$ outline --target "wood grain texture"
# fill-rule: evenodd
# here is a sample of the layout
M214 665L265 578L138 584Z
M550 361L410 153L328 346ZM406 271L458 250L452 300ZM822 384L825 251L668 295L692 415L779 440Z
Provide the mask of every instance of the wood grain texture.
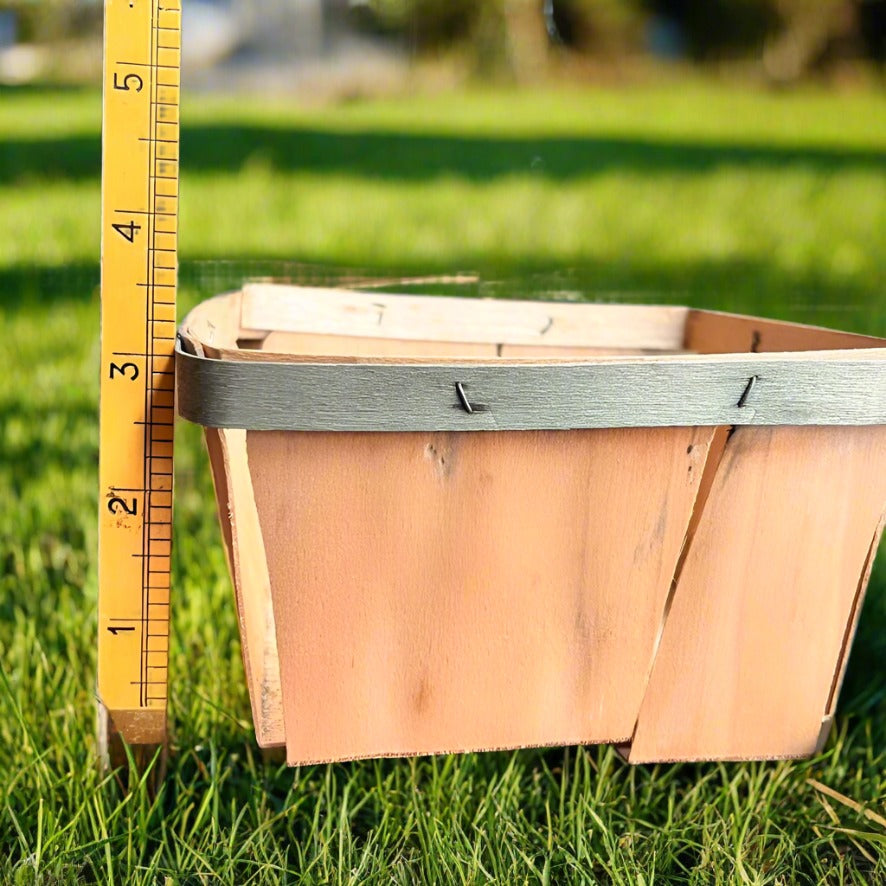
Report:
M673 428L630 431L369 435L248 432L247 445L260 521L267 546L282 680L286 741L290 763L506 747L612 741L626 738L633 728L656 633L712 434L710 429Z
M264 543L260 529L246 456L246 435L244 431L205 429L206 441L212 467L220 522L237 604L243 661L248 685L257 741L261 747L282 746L285 741L283 726L279 663L277 652L273 609Z
M772 355L747 356L707 363L691 356L655 362L601 361L591 358L574 363L429 365L277 362L263 363L206 359L178 352L180 415L206 426L261 430L356 431L480 431L708 425L861 425L886 423L886 351L838 352L842 359L772 359ZM461 385L477 408L468 413L456 397L456 385Z
M245 329L414 340L431 339L454 342L499 343L612 348L681 349L688 309L677 307L659 307L624 305L600 305L563 302L416 296L259 284L245 285L242 300L242 324Z
M816 749L859 583L886 500L886 428L743 428L736 431L728 443L673 598L629 752L631 762L709 759L752 759L809 755Z
M830 717L834 714L848 663L849 655L857 628L862 607L871 577L875 560L886 525L886 510L885 508L879 523L876 529L859 579L855 596L853 600L849 618L841 646L838 665L831 688L825 713Z
M258 359L260 355L272 354L281 356L357 358L385 357L438 358L529 358L538 359L601 356L615 357L659 353L663 351L563 346L521 345L421 340L383 339L341 335L326 335L292 332L271 332L258 340L256 349L247 355L247 359Z
M886 347L886 340L806 325L724 313L690 310L687 315L684 345L686 349L700 354L798 352L866 349Z
M516 361L569 359L582 353L607 359L643 355L650 359L692 353L703 355L805 353L812 359L840 359L840 351L881 351L864 357L883 360L886 340L810 326L716 312L648 306L514 301L386 295L384 305L376 300L379 294L258 284L202 302L185 318L180 331L187 337L213 347L221 357L246 360L323 359L399 361L404 357L428 361L441 356L486 359L505 357ZM551 305L567 314L570 332L565 341L536 331L527 336L524 326ZM498 321L494 335L475 331L481 317L471 318L477 312L491 312ZM395 315L409 320L408 333L387 323ZM318 311L325 318L321 324L315 318Z
M630 761L788 757L812 754L827 736L877 543L886 501L886 351L882 340L791 324L681 309L513 302L253 287L200 305L182 326L194 352L227 363L232 375L212 389L213 410L239 400L267 407L268 390L289 392L271 409L284 428L305 420L316 431L207 431L222 523L238 600L245 663L260 744L286 744L289 763L536 745L629 741ZM469 416L453 394L456 378L488 409ZM566 431L588 421L676 426ZM355 421L375 430L383 412L388 433L352 433ZM277 384L271 376L289 363L301 374ZM245 385L238 374L246 361L261 368ZM183 414L194 391L180 391Z
M274 353L282 355L296 354L300 356L361 358L370 357L422 357L436 356L448 358L458 357L467 358L482 357L493 358L497 356L496 345L489 343L451 342L436 340L412 340L375 338L341 335L325 335L297 332L272 332L263 339L260 351L265 354Z

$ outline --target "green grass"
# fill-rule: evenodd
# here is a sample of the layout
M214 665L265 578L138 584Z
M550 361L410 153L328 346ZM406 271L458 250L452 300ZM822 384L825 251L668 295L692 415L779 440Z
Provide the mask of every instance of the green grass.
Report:
M253 741L231 592L213 509L208 469L196 428L180 428L177 459L174 633L171 654L172 755L167 777L153 800L142 784L127 794L93 767L97 424L100 101L95 92L0 91L0 644L0 883L232 883L525 883L886 883L886 828L811 786L810 777L882 814L886 789L886 573L881 556L861 621L834 733L823 755L805 762L627 768L607 749L558 749L288 769L264 761ZM457 94L309 109L190 96L185 110L182 250L185 305L231 284L244 273L280 272L306 278L354 267L379 275L477 270L490 294L571 290L593 297L679 302L744 310L886 334L886 99L880 94L757 94L689 83L666 89Z

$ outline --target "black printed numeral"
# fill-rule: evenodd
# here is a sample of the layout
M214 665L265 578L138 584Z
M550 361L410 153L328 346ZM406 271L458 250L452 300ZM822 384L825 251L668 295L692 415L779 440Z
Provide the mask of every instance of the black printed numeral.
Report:
M133 381L137 380L139 376L139 370L138 365L128 362L121 365L116 363L110 363L109 379L114 379L121 376Z
M141 230L141 226L137 225L134 221L131 221L127 224L111 224L114 230L130 243L134 243L137 232Z
M118 497L114 497L109 500L107 505L109 512L116 515L125 514L132 516L136 516L138 512L138 502L135 498L127 500Z
M127 74L123 77L122 82L118 79L120 74L114 72L113 85L115 90L141 92L144 86L144 82L141 76L135 73L131 73Z
M111 626L107 628L108 632L115 636L121 633L134 632L136 628L132 627L125 627Z

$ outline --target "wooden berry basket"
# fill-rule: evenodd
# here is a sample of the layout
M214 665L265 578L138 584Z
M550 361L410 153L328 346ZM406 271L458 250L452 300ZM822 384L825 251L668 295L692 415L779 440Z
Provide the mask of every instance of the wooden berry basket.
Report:
M584 743L617 743L631 762L799 757L820 749L828 732L886 510L886 341L791 324L677 308L422 297L257 285L203 303L184 321L178 343L180 414L205 426L221 520L238 602L244 659L258 740L262 746L285 745L291 764L381 756Z

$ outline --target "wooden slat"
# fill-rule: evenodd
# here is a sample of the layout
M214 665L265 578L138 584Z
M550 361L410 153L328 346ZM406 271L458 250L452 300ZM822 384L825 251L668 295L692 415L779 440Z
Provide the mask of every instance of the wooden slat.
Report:
M687 315L685 349L701 354L831 351L849 349L886 348L886 340L800 324L715 312L691 310Z
M454 358L496 357L496 345L488 343L456 342L391 339L275 331L264 337L261 346L261 354L275 353L285 355L311 356L328 358L401 357L425 357L432 356Z
M595 347L599 348L673 350L682 348L687 308L622 305L594 305L557 302L500 300L396 295L261 284L244 286L241 322L245 329L415 340Z
M261 747L283 746L284 741L279 664L277 653L273 610L264 544L261 533L246 458L246 435L244 431L206 429L206 439L212 467L220 523L237 602L242 653L248 685L257 740Z
M568 346L519 345L423 340L386 339L305 333L270 332L259 341L255 350L245 354L247 360L259 354L291 355L321 357L328 360L337 358L402 357L424 359L435 358L471 358L484 357L505 359L518 358L546 359L553 358L570 359L584 357L614 357L660 353L651 351ZM242 351L236 356L242 359L244 355Z
M873 532L886 503L886 428L741 428L728 443L673 598L630 750L631 762L708 759L751 759L810 755L816 749L841 648Z
M614 362L594 358L568 363L451 363L251 362L239 360L209 360L178 352L180 415L206 426L261 430L358 431L485 431L710 425L886 425L886 360L884 351L842 351L808 360L799 355L722 355L715 358L627 358ZM455 392L461 387L477 408L462 408Z
M659 307L485 300L480 299L384 295L393 305L377 301L378 294L254 283L243 292L232 293L202 302L187 317L182 328L196 340L216 346L230 359L238 352L237 338L254 339L260 345L256 351L240 351L240 359L275 359L266 353L315 356L374 357L413 355L406 342L415 343L414 356L431 359L440 353L455 354L454 345L472 343L463 329L471 312L500 311L500 335L489 335L476 344L494 344L507 349L511 358L573 356L586 350L597 356L696 354L709 355L886 349L886 339L841 332L812 326L716 312ZM525 342L525 328L539 309L552 305L566 313L573 334L567 343L532 333ZM402 322L414 321L407 335L398 336L391 318L407 315ZM488 352L468 348L467 356L477 356ZM514 324L515 336L507 335L507 322ZM445 351L437 352L433 342L443 343ZM400 343L385 345L386 338ZM639 329L626 328L625 324L638 325ZM324 319L315 320L318 310Z
M712 429L669 428L656 430L471 434L396 434L248 433L248 457L268 559L277 629L289 763L501 747L610 741L627 738L633 728L663 608L705 461Z
M848 664L851 650L857 629L862 607L871 577L874 564L878 550L886 525L886 511L884 511L873 538L858 585L855 597L853 601L849 620L844 634L837 667L832 684L815 752L821 752L824 748L833 726L837 704Z
M886 510L884 510L872 540L858 584L855 597L852 603L850 618L844 635L840 652L839 663L830 692L826 712L827 716L832 716L835 711L837 702L842 685L851 649L865 597L871 577L876 557L886 524Z

